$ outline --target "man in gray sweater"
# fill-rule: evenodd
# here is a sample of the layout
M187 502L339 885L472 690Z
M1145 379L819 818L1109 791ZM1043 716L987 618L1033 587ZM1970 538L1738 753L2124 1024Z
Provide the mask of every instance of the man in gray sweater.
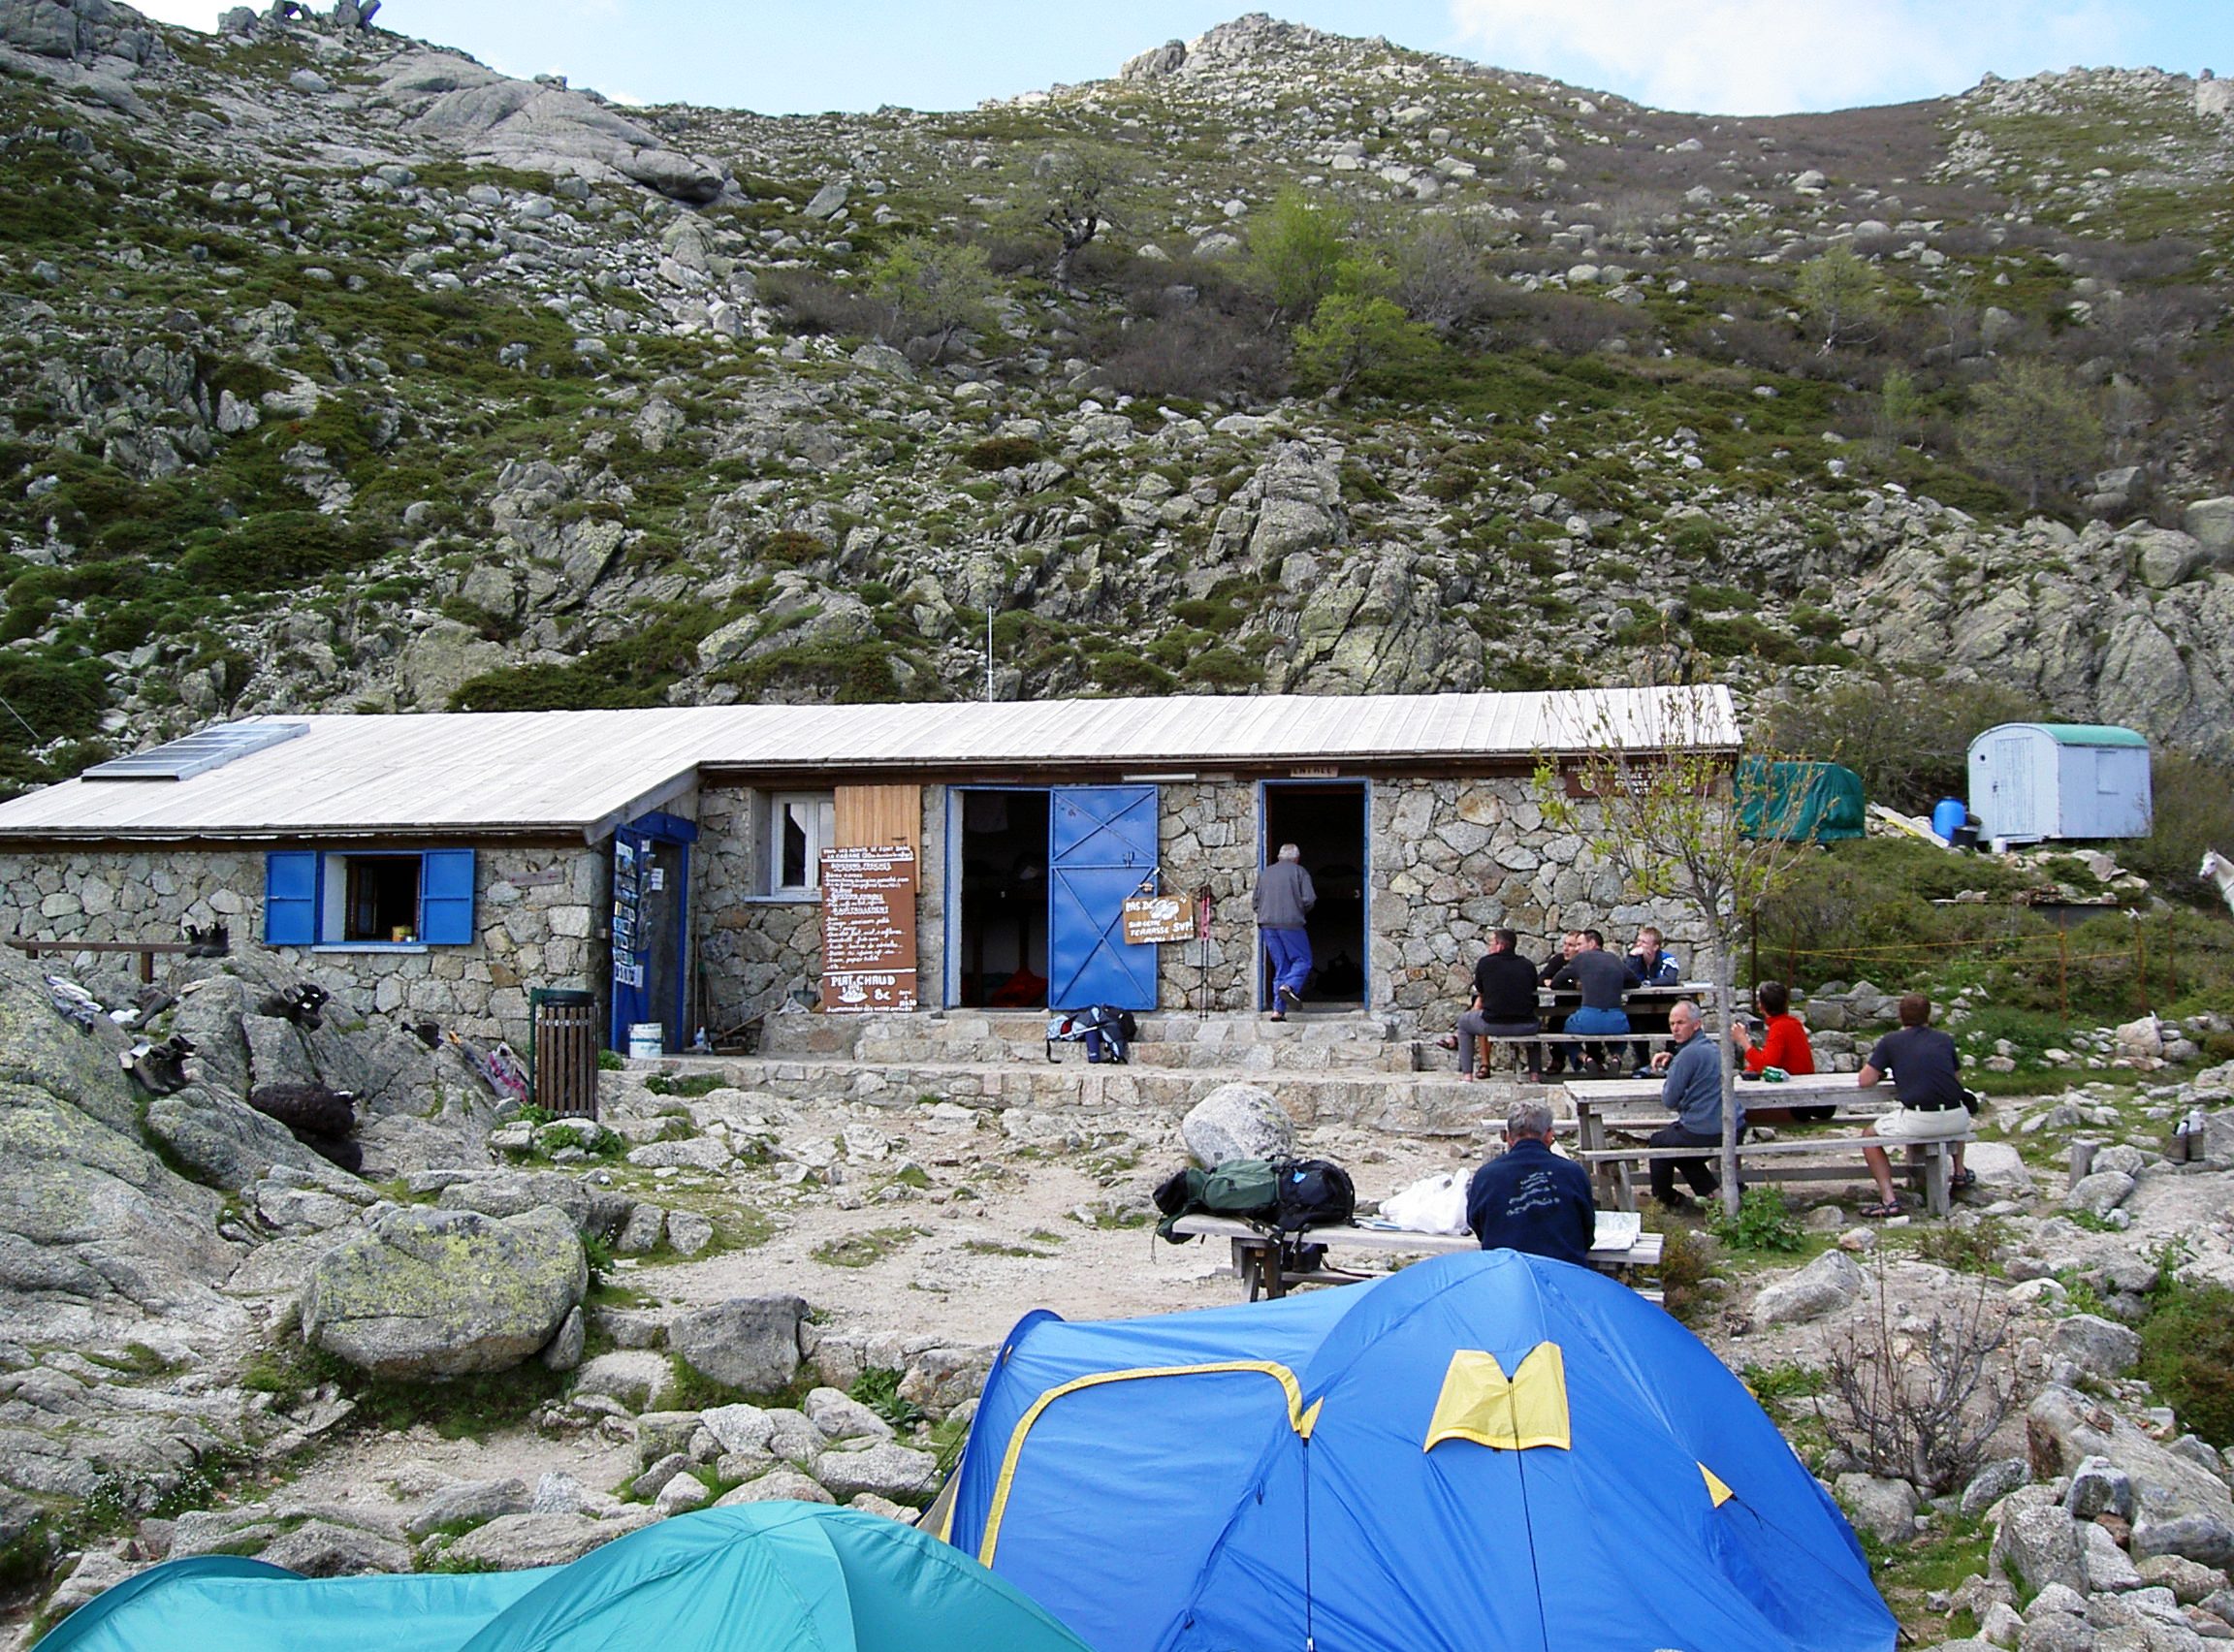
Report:
M1273 1021L1285 1020L1287 1005L1298 1003L1313 964L1306 927L1308 915L1317 900L1310 874L1301 867L1299 846L1289 842L1279 847L1277 859L1261 871L1253 893L1253 906L1263 949L1269 960L1274 983Z
M1646 1139L1651 1146L1677 1148L1718 1147L1721 1143L1722 1106L1720 1057L1715 1041L1703 1035L1701 1012L1695 1003L1678 1001L1670 1012L1671 1052L1666 1058L1663 1101L1677 1118ZM1708 1160L1688 1157L1679 1159L1654 1157L1649 1162L1650 1192L1666 1208L1678 1203L1673 1181L1679 1170L1693 1192L1704 1198L1715 1192L1718 1185ZM1739 1102L1738 1128L1743 1129L1742 1102Z

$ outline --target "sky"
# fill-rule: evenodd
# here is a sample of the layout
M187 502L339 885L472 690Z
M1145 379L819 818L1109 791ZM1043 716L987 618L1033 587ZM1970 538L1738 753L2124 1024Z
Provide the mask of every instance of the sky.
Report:
M1170 39L1187 39L1256 5L1293 21L1536 73L1666 109L1756 115L1896 102L1958 92L1991 72L2009 78L2083 64L2234 73L2234 5L2227 0L1139 0L1123 8L1057 0L750 0L725 7L707 0L385 0L379 25L462 49L509 75L554 73L625 102L684 102L778 113L870 110L887 104L924 110L957 110L1062 82L1108 78L1126 58ZM144 13L205 30L235 0L135 0Z

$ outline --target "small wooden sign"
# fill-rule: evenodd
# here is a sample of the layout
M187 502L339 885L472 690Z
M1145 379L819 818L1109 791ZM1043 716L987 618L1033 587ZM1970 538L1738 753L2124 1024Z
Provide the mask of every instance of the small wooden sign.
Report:
M1129 944L1153 944L1191 941L1197 937L1196 918L1192 903L1183 895L1133 896L1122 901L1121 917L1124 939Z
M566 874L562 869L552 868L538 870L514 872L500 874L500 880L511 883L515 888L531 888L555 886L563 882Z
M821 1001L825 1013L853 1014L913 1011L917 1001L916 940L917 860L913 847L904 844L878 847L825 849L821 856L822 950Z

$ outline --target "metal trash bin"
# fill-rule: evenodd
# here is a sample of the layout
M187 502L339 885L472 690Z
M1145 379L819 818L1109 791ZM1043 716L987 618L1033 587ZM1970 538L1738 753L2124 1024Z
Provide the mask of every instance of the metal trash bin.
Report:
M533 1098L536 1104L555 1117L597 1118L597 1039L595 996L588 991L571 989L536 989L531 995L533 1013Z

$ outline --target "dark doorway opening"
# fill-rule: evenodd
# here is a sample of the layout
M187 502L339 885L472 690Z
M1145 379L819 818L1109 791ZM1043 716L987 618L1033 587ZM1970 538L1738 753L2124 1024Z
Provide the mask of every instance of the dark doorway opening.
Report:
M1047 1003L1049 795L1045 790L970 789L961 793L958 1003L977 1007L1045 1008Z
M1306 1007L1357 1008L1367 1002L1369 953L1366 930L1365 874L1369 857L1365 782L1267 782L1263 788L1263 849L1268 860L1282 843L1295 842L1318 896L1307 925L1314 969L1302 997ZM1261 1005L1270 1006L1270 971L1261 961Z

